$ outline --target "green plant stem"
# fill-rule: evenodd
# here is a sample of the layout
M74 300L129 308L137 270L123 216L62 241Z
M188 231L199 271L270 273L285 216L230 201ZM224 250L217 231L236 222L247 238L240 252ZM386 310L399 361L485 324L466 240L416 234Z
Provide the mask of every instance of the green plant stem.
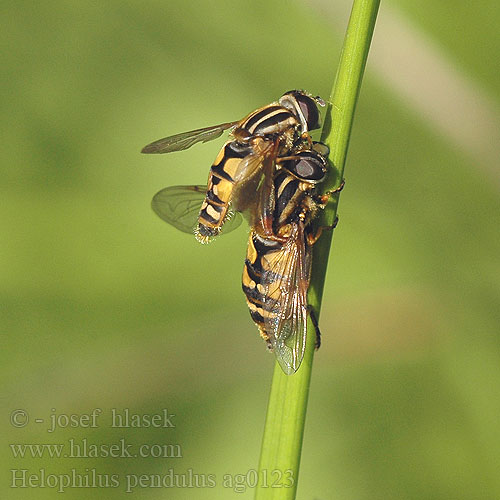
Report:
M308 334L304 359L297 373L289 376L284 374L278 364L275 365L264 432L259 467L259 482L255 496L255 500L295 500L303 436L315 341L315 336ZM330 160L333 165L325 189L333 189L341 184L355 108L367 58L380 0L354 0L353 6L344 42L340 63L327 110L321 140L330 147ZM314 247L313 267L308 299L310 305L319 317L325 278L333 231L325 231ZM335 220L339 194L335 194L322 215L320 225L331 226ZM313 332L313 326L309 320L308 331Z

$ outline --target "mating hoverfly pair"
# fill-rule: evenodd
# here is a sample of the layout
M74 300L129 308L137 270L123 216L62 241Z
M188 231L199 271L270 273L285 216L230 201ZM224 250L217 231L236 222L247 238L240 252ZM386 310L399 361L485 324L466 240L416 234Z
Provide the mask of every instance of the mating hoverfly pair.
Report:
M312 247L319 237L322 229L313 230L312 222L319 209L324 207L333 191L319 196L316 186L326 178L328 148L320 143L313 143L308 131L320 128L319 105L324 106L323 101L302 91L289 91L276 102L258 109L240 120L166 137L144 147L142 153L164 153L183 150L198 142L205 142L217 138L227 129L231 129L230 138L223 146L210 170L207 186L174 186L163 189L153 197L152 208L158 216L181 231L194 233L200 243L206 243L220 234L234 230L241 222L243 213L251 225L242 283L250 313L268 347L275 352L277 359L286 374L297 372L304 354L306 341L307 313L310 313L316 328L318 347L320 335L313 312L308 310L307 295L311 272Z

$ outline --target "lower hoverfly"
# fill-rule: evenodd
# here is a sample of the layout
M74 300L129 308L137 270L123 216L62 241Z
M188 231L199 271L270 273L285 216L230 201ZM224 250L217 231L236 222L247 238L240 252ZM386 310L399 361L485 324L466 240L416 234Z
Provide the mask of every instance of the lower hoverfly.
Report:
M318 194L315 186L326 178L328 147L317 142L312 149L299 151L287 158L283 158L273 180L273 190L274 206L270 228L257 213L251 228L242 280L242 286L251 315L268 347L273 350L281 367L286 374L296 373L305 353L308 306L307 295L311 273L312 247L319 237L323 228L313 229L312 222L320 209L324 208L331 194L342 189L344 183L337 189L322 195ZM317 343L319 348L320 336L314 314L310 311L312 320L316 327Z
M230 122L179 134L158 140L144 147L142 153L163 153L184 150L199 142L206 142L221 136L225 130L230 129L232 138L224 144L210 170L207 186L179 186L163 189L154 196L152 203L153 210L165 221L186 232L194 232L200 242L205 243L219 234L224 224L228 223L234 210L239 211L246 210L255 200L247 194L259 191L261 200L259 203L264 211L271 212L272 206L265 207L265 203L272 199L272 181L277 157L288 153L298 143L312 143L309 132L320 127L320 119L318 105L325 106L320 97L314 97L303 91L294 90L284 94L277 103L272 103L254 111L240 121ZM198 211L197 222L193 226L187 225L187 221L191 221L193 211ZM241 219L236 217L228 230L236 227ZM205 195L200 199L202 191ZM201 204L196 207L195 202Z

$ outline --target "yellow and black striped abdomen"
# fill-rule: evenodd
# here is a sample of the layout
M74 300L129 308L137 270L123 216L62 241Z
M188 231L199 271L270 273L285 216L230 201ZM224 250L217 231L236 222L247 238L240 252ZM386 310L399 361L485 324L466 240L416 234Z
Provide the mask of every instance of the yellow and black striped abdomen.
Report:
M200 242L205 243L209 241L211 237L215 236L219 233L228 214L229 206L232 197L234 185L234 175L242 159L252 152L252 147L246 144L242 145L234 141L228 141L223 146L210 170L207 186L207 191L199 215L196 236Z
M258 327L261 335L266 341L269 341L269 336L266 331L265 326L265 322L268 318L273 317L277 314L275 306L275 302L272 298L267 285L265 290L262 284L262 274L269 270L269 265L280 251L283 243L267 238L263 238L251 230L247 248L247 254L242 279L242 288L245 294L251 317ZM265 277L269 281L269 272ZM280 277L276 277L276 282L279 278Z

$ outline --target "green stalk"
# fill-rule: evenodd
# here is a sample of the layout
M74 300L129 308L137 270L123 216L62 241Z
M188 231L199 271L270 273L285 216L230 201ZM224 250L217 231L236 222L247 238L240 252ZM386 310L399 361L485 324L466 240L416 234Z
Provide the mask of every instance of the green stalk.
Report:
M255 495L255 500L295 500L297 484L315 341L314 335L308 334L305 356L299 370L293 375L285 375L277 362L274 370L261 451L259 467L259 482ZM326 182L325 191L339 186L343 177L344 168L354 113L372 36L380 0L354 0L337 74L327 110L321 140L330 147L330 160L333 166ZM332 231L324 231L321 237L314 247L312 275L308 298L310 305L319 318L326 272L332 237ZM323 212L320 224L326 226L332 225L336 216L339 194L335 194ZM314 332L313 326L309 320L308 331Z

